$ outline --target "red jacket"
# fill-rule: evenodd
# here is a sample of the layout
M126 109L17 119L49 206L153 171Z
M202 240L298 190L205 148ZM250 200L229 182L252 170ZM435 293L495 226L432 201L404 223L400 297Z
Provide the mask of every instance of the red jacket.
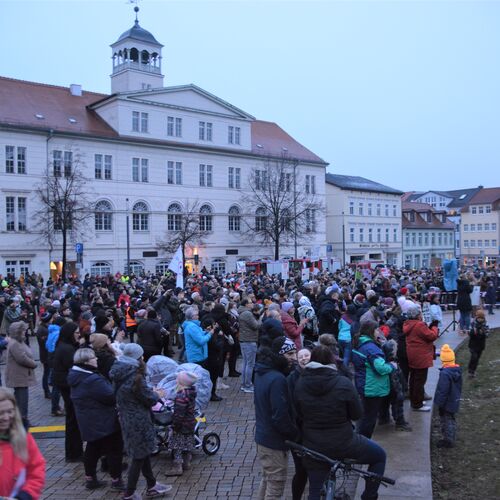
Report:
M302 347L301 334L304 326L298 326L297 323L293 317L281 310L281 318L284 332L285 336L294 341L297 350L300 350Z
M406 343L407 355L410 368L418 369L429 368L433 366L434 350L433 342L438 338L438 331L437 327L429 328L426 323L420 320L406 320L403 326L403 332L406 336Z
M45 460L40 451L32 435L28 433L27 438L28 461L26 464L18 457L14 453L10 443L5 441L0 441L0 459L1 463L0 470L0 496L9 497L13 491L19 476L25 470L25 478L24 482L20 487L19 492L23 492L30 496L31 499L36 500L40 499L45 480Z

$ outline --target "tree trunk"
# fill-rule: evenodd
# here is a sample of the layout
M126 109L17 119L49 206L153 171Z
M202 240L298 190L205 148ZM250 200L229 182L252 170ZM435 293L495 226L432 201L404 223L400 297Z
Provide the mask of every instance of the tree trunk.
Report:
M279 260L279 238L278 236L275 240L275 246L274 257L276 261Z
M182 243L182 272L184 276L185 266L185 243Z

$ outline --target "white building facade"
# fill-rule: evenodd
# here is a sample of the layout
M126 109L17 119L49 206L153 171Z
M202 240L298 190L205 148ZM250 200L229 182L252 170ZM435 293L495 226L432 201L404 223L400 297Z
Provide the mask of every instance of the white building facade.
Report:
M129 249L132 272L164 271L171 257L159 250L159 241L165 241L178 224L177 215L196 202L200 212L200 221L209 234L204 243L187 249L188 263L194 264L195 254L201 266L222 273L236 270L236 261L273 257L273 248L243 234L244 217L256 217L247 211L241 200L250 192L248 183L252 170L264 167L269 158L287 157L295 165L298 189L305 189L305 182L314 179L316 201L324 203L324 177L327 163L293 139L274 123L260 121L232 105L193 85L164 88L161 66L161 44L137 23L113 44L112 96L82 91L77 84L67 88L0 78L0 173L2 196L0 203L0 274L35 272L44 274L60 272L62 253L60 235L56 234L50 244L42 238L34 215L41 207L35 188L43 184L47 169L50 175L63 175L78 168L88 180L88 190L95 212L83 232L72 231L68 251L69 269L82 275L125 272L127 264L127 219L129 226ZM325 217L318 212L313 231L296 247L299 258L321 247L320 257L325 257ZM76 265L75 243L83 243L82 263ZM282 248L282 256L294 257L294 244Z
M370 261L402 266L401 198L402 192L397 190L360 177L326 174L327 240L327 255L338 259L342 263L348 264L363 261Z

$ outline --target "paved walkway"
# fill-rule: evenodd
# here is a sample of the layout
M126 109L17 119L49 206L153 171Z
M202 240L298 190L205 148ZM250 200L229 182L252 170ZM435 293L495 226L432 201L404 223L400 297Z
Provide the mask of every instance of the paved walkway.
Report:
M396 485L385 488L381 486L379 493L379 500L390 500L411 498L413 500L433 500L432 485L430 446L432 412L422 413L412 411L409 407L409 402L405 401L405 412L413 428L413 432L395 432L393 425L377 427L372 438L386 450L388 458L386 470L386 475L396 480ZM438 349L444 344L449 344L455 350L467 337L458 334L458 328L454 332L451 326L448 331L441 336L436 343ZM438 358L429 372L425 390L429 395L434 395L439 375L439 369L442 365ZM500 328L500 310L498 310L494 316L486 315L490 328ZM364 487L364 481L360 480L358 484L356 499L359 499ZM444 323L446 327L452 320L452 312L444 313ZM457 321L459 316L457 311L456 316Z

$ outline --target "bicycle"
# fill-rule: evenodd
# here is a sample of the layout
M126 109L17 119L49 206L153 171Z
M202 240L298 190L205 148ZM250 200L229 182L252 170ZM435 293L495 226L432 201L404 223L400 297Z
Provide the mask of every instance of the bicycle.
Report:
M381 476L371 472L356 468L352 465L360 463L354 460L345 459L341 460L334 460L314 450L305 447L299 444L288 441L284 441L290 448L298 452L299 456L307 456L321 462L327 463L330 467L328 478L325 481L321 494L321 500L351 500L349 495L345 491L340 493L336 491L337 474L340 470L345 475L349 473L353 473L357 474L365 479L369 479L377 481L385 485L387 484L394 485L396 480L387 477Z

